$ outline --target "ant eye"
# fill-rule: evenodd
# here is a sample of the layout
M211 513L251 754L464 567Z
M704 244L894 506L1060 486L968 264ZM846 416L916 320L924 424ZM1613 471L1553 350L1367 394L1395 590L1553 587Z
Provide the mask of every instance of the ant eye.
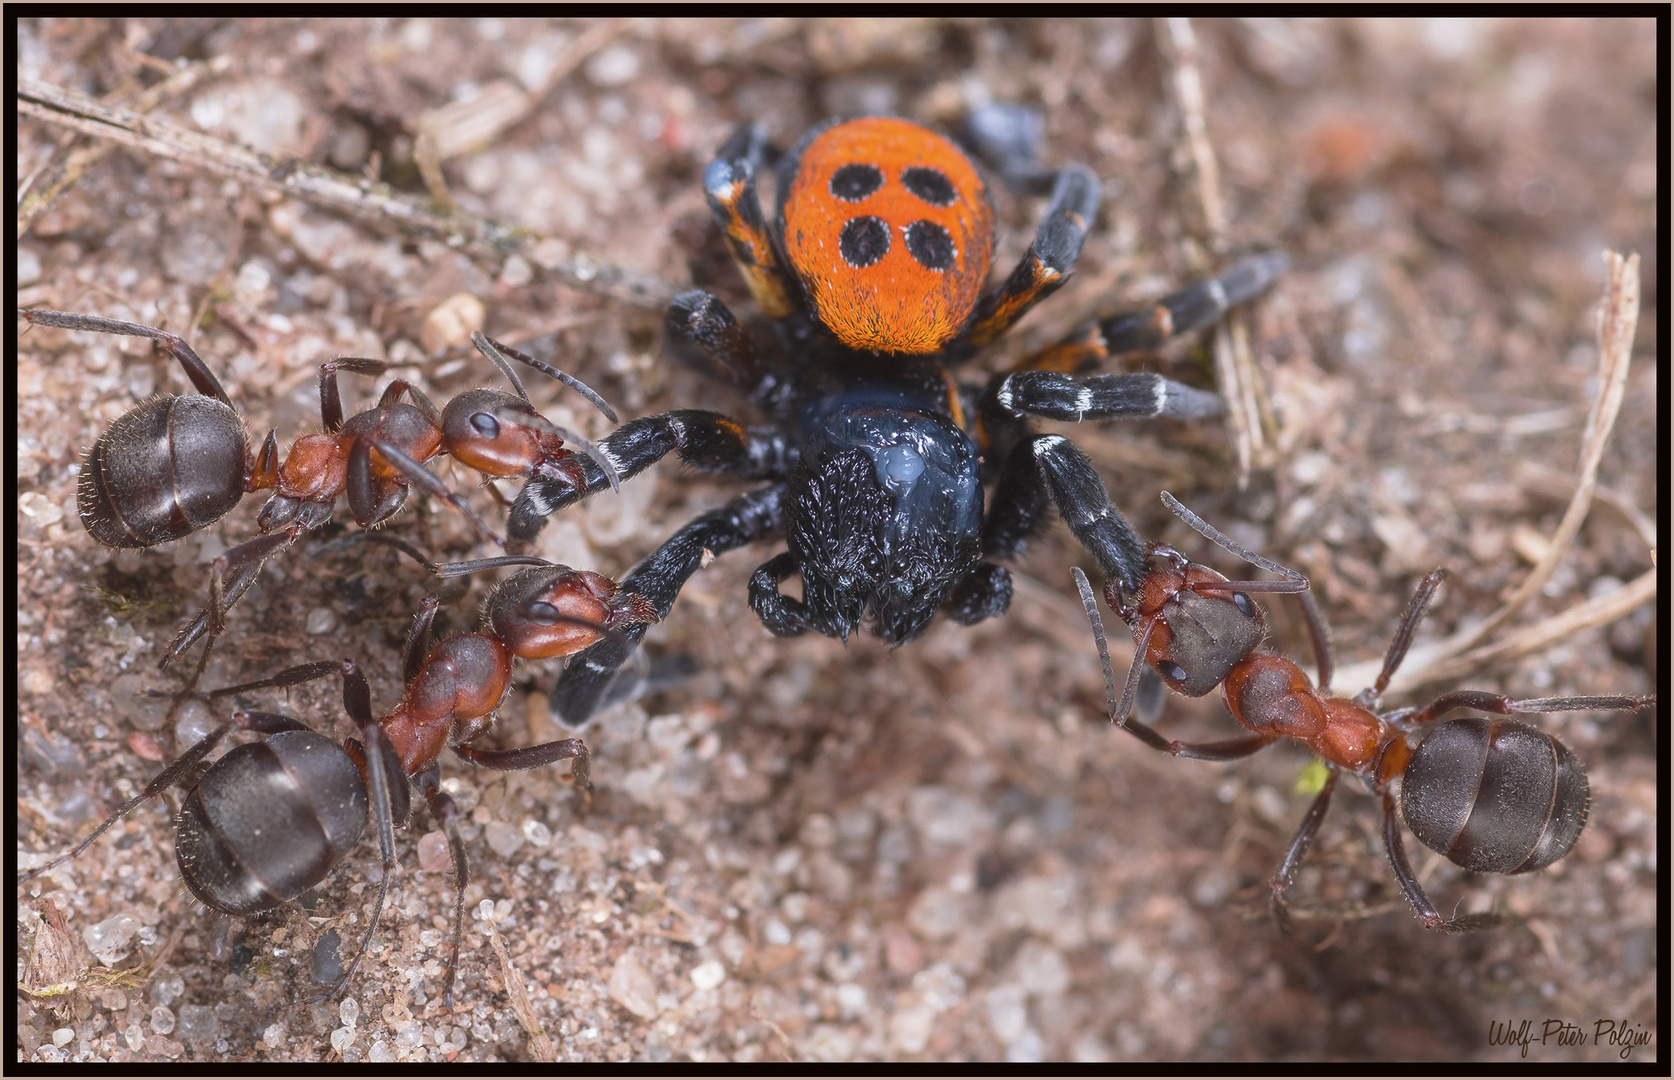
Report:
M1156 669L1165 681L1170 684L1183 683L1187 678L1187 671L1181 666L1168 660L1156 664Z
M1243 593L1234 593L1232 597L1232 601L1241 613L1247 617L1253 618L1255 614L1254 605L1249 596Z
M526 607L526 613L531 621L544 625L555 625L559 620L559 613L556 607L550 603L543 601L533 601Z
M500 426L496 417L486 412L476 412L471 415L470 422L478 434L487 439L496 439L500 433Z

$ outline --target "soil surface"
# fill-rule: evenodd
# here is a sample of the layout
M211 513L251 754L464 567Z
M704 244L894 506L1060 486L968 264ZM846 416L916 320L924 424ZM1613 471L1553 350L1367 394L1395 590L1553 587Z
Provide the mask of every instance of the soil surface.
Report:
M337 354L408 364L384 379L345 378L351 410L399 374L437 400L501 379L438 324L466 293L486 309L486 329L578 374L630 418L677 406L748 413L738 394L661 360L661 312L576 289L545 271L575 254L713 290L744 316L755 312L699 190L700 170L736 122L758 121L781 147L827 115L889 112L944 126L991 100L1039 107L1047 162L1087 162L1105 195L1074 280L972 367L977 379L1100 313L1147 301L1249 249L1284 248L1294 267L1248 318L1278 451L1242 485L1221 424L1065 425L1138 528L1242 578L1253 575L1171 518L1156 497L1166 489L1244 544L1310 575L1344 664L1378 659L1417 579L1438 563L1457 575L1419 634L1421 646L1489 613L1523 579L1567 504L1596 377L1594 322L1606 247L1643 256L1644 299L1626 402L1598 476L1613 498L1657 520L1659 300L1656 27L1652 21L1248 21L1195 24L1209 142L1218 160L1227 226L1209 234L1159 27L1127 21L231 21L23 21L16 46L22 76L128 102L187 63L209 66L155 114L270 154L426 192L412 149L428 115L449 103L515 101L586 52L515 124L447 155L441 175L460 206L549 237L533 256L489 261L134 150L97 158L19 240L17 303L136 320L189 335L257 436L317 431L316 365ZM1600 1022L1650 1038L1631 1060L1659 1053L1659 711L1545 717L1591 774L1592 817L1574 853L1550 870L1520 878L1471 875L1408 841L1422 879L1442 909L1514 915L1496 931L1452 937L1422 930L1392 883L1375 800L1346 782L1295 889L1306 943L1282 935L1267 914L1266 882L1309 803L1309 754L1287 743L1232 765L1170 759L1109 728L1096 658L1068 571L1091 562L1057 522L1018 561L1012 612L970 629L945 621L893 654L875 640L772 639L746 605L746 582L769 548L727 554L696 576L649 647L696 656L700 675L589 726L597 799L584 814L562 767L498 775L445 756L447 786L464 810L473 880L453 1006L438 999L453 894L428 813L400 833L388 908L344 1001L319 1001L318 968L353 956L379 871L368 839L299 907L235 924L211 916L180 886L167 808L144 806L74 862L18 890L20 948L36 950L29 985L75 982L74 990L18 999L19 1061L528 1060L546 1052L519 1012L562 1060L1622 1060ZM111 421L153 393L185 392L179 367L144 342L18 326L18 855L63 851L185 745L142 690L180 685L155 659L207 595L208 561L255 533L256 497L196 537L144 552L101 549L75 516L81 455ZM402 638L431 582L387 548L322 549L353 523L326 527L274 561L232 617L204 685L228 686L307 660L354 657L384 708L400 696ZM618 577L682 523L742 489L668 462L548 524L541 555ZM1657 604L1455 683L1521 696L1652 691L1659 680ZM1599 501L1553 581L1517 620L1526 625L1638 577L1651 566L1646 543L1622 512ZM556 664L524 663L489 744L511 747L562 736L544 706ZM495 553L444 504L418 497L387 529L440 558ZM347 737L340 689L328 682L248 700ZM998 188L998 272L1019 258L1044 204ZM1180 738L1229 738L1236 730L1213 698L1170 701L1163 727ZM1124 363L1212 386L1207 337ZM534 400L553 420L599 438L609 426L575 396L535 377ZM18 173L30 177L68 137L61 127L19 120ZM445 597L447 626L469 628L492 573ZM1277 601L1274 647L1306 656L1293 603ZM485 516L502 514L471 474L440 468ZM1528 1021L1526 1049L1494 1035Z

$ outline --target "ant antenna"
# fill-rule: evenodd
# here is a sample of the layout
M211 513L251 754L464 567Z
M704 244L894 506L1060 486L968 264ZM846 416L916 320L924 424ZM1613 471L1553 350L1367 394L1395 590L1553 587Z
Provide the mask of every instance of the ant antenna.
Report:
M1084 572L1078 567L1071 567L1097 646L1105 680L1110 720L1118 726L1124 727L1135 696L1145 649L1154 621L1147 624L1144 639L1136 647L1136 654L1129 671L1123 693L1118 703L1112 664L1102 620L1098 612L1096 597Z
M617 415L600 394L575 377L485 335L478 331L472 334L472 343L483 355L495 363L525 401L529 400L522 383L505 359L507 355L561 382L586 398L613 424L619 422Z

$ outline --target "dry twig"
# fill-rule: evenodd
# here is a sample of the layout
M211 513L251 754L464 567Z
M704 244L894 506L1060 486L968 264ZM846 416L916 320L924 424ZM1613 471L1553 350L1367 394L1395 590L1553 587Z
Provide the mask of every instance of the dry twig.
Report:
M1226 248L1226 215L1217 162L1205 119L1205 97L1197 60L1197 43L1189 18L1173 17L1157 20L1157 37L1174 71L1172 83L1191 160L1210 250L1220 255ZM1271 465L1277 455L1267 436L1271 414L1249 344L1248 313L1240 309L1229 313L1215 331L1213 351L1219 386L1227 404L1227 423L1238 464L1238 487L1246 487L1252 467Z
M16 236L21 239L56 198L76 182L112 148L108 141L70 147L77 137L73 132L66 132L64 139L47 163L26 181L19 195ZM130 106L136 113L147 114L163 102L186 92L207 74L219 74L231 65L227 58L216 58L210 61L187 64L162 81L139 94ZM113 102L120 101L120 92L106 99Z
M490 943L499 963L505 990L514 1012L529 1038L531 1052L538 1061L551 1062L556 1061L556 1051L534 1010L529 994L491 915L485 915Z
M544 238L483 216L399 194L386 185L296 160L283 161L155 117L149 117L65 88L30 79L18 79L17 113L75 130L219 176L284 193L301 200L382 227L438 239L480 261L497 266L511 254L527 255L557 281L632 305L663 310L680 287L656 275L617 266L582 253L569 258L541 259L534 254Z
M1549 580L1570 547L1597 493L1597 470L1623 400L1639 306L1639 256L1605 252L1608 279L1598 318L1599 392L1588 420L1580 454L1579 479L1566 513L1536 566L1503 606L1483 621L1465 627L1444 641L1411 650L1407 664L1390 683L1390 693L1470 673L1484 666L1522 656L1585 629L1614 621L1656 595L1658 577L1654 568L1624 588L1572 608L1493 643L1476 647L1493 632L1508 622ZM1336 680L1340 686L1370 686L1382 663L1371 659L1339 670Z

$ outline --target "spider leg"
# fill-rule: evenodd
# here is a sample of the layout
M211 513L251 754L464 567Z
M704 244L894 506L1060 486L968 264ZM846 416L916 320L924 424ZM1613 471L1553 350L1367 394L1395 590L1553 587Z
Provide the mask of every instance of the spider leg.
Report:
M766 153L765 138L760 128L747 124L738 126L703 173L703 183L709 207L723 229L736 262L760 307L770 318L783 319L798 309L797 291L782 264L763 217L755 183L755 173Z
M1171 339L1211 324L1229 309L1255 298L1268 289L1288 268L1288 257L1283 251L1273 251L1243 259L1218 276L1194 284L1160 299L1155 304L1085 324L1058 342L1021 360L1014 371L1042 370L1069 373L1088 370L1110 356L1155 349Z
M785 433L776 427L747 428L722 414L701 410L676 410L627 422L598 444L600 451L613 462L622 481L631 478L674 451L684 463L698 469L752 479L774 479L787 475L795 453ZM548 517L611 485L609 479L595 461L582 455L574 459L586 481L579 486L568 476L532 477L520 493L509 516L507 530L509 542L531 543Z
M712 557L775 534L784 528L786 485L776 484L739 496L725 506L701 515L679 530L621 580L620 589L641 595L654 606L660 618L667 616L685 583ZM579 727L592 717L647 628L643 624L624 627L618 635L598 642L574 656L555 685L550 698L552 714L570 727Z
M985 347L1004 333L1032 308L1063 285L1072 271L1099 203L1100 191L1097 177L1085 165L1073 164L1059 171L1048 210L1028 251L1003 284L979 303L971 327L965 336L965 344L971 351Z
M1145 544L1124 516L1116 509L1090 460L1069 440L1059 435L1038 435L1016 446L1004 465L984 527L981 551L989 558L1009 558L1018 555L1043 522L1048 501L1054 504L1074 535L1098 561L1106 577L1118 580L1128 592L1135 591L1147 572Z
M758 350L753 340L722 302L704 290L692 290L675 297L665 315L665 346L670 355L681 362L715 376L749 393L753 403L771 413L792 390L776 369Z

